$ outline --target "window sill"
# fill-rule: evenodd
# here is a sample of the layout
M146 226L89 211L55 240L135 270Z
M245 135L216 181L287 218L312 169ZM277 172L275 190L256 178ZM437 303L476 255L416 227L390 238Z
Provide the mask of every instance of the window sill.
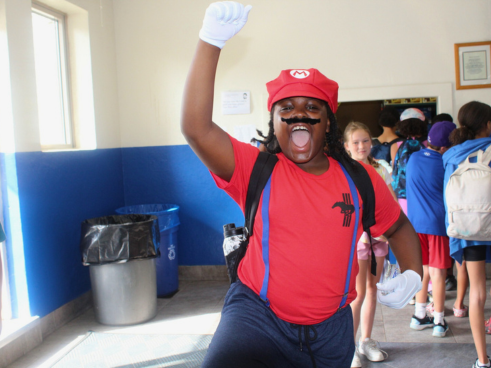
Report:
M36 327L39 322L39 317L35 316L34 317L20 318L19 319L5 320L2 321L2 330L0 336L0 349L8 344L21 336L31 329Z

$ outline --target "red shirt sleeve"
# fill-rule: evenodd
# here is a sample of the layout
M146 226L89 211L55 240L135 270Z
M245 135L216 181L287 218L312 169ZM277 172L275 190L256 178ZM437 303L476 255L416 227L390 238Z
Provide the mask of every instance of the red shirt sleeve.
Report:
M370 228L372 237L378 237L384 233L396 222L399 217L401 209L399 205L390 192L387 185L382 178L371 165L367 165L362 163L371 178L375 194L375 216L376 224Z
M234 154L235 168L230 183L220 178L211 172L211 174L218 188L222 189L234 199L239 205L244 212L248 185L254 164L259 154L259 149L249 144L244 143L237 141L234 137L229 136L233 146Z

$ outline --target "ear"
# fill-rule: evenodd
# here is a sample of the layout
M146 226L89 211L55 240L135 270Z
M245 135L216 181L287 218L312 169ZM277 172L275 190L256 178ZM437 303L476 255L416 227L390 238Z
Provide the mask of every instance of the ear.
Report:
M345 142L344 145L346 151L349 152L348 145L349 144Z
M327 119L326 132L327 133L329 133L330 129L330 123L329 119Z

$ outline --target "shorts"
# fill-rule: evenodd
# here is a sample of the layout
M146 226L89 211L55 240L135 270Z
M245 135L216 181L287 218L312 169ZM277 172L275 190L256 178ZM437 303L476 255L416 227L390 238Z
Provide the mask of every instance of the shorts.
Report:
M368 233L364 232L361 237L357 244L357 248L358 260L368 260L368 256L371 255L370 243L368 237ZM388 253L388 242L377 240L373 238L372 239L373 250L376 257L385 257Z
M466 261L482 261L487 259L486 255L487 251L488 245L481 245L477 246L470 246L463 249L463 259Z
M417 233L420 241L422 253L422 264L431 267L439 269L446 269L452 267L452 261L450 256L449 239L447 236L442 236L427 234Z

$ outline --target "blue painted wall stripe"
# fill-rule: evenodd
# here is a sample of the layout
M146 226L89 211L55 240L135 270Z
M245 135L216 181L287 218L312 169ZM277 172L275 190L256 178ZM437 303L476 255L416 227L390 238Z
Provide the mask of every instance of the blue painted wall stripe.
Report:
M223 239L222 224L233 222L242 226L244 218L237 204L221 190L217 188L209 172L187 145L174 146L106 149L90 151L58 152L24 152L15 154L21 227L24 245L25 266L31 314L42 317L90 290L90 279L87 267L82 266L79 248L81 222L85 219L115 214L117 208L130 205L156 203L179 205L178 255L179 265L224 265L222 246ZM4 203L5 218L8 213L8 204ZM5 166L5 155L1 155L3 165ZM15 247L14 242L8 245Z
M188 145L130 148L123 149L124 188L126 205L149 204L149 203L176 204L180 206L179 216L180 222L178 234L178 257L180 265L225 265L222 247L223 239L223 225L232 222L242 226L244 221L242 212L236 203L224 192L217 188L209 172L193 152Z
M79 249L80 227L82 221L89 218L113 214L116 207L124 205L121 149L116 149L104 150L44 153L42 152L16 153L16 162L21 225L24 244L25 265L31 314L43 316L90 290L89 270L81 264L81 258Z

